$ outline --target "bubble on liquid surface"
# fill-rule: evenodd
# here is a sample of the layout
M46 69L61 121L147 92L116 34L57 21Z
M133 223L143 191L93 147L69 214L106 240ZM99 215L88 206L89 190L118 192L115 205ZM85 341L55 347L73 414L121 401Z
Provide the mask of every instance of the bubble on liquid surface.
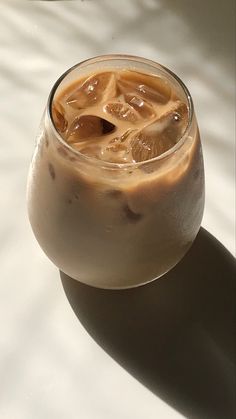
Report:
M133 161L139 162L151 159L161 155L174 146L181 138L187 126L188 114L188 110L186 105L180 101L176 101L170 109L152 123L143 129L137 134L134 137L131 142Z
M112 72L102 72L104 73L99 73L90 77L77 87L71 95L66 100L67 104L76 109L84 109L90 106L92 106L100 102L108 100L116 96L116 75Z

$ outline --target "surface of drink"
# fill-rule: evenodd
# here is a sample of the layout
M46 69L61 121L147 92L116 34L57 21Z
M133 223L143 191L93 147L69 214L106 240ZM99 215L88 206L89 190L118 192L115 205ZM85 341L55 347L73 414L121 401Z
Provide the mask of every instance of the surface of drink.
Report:
M83 154L105 161L117 163L133 163L152 159L162 154L175 145L181 138L187 127L188 119L188 109L186 104L177 96L175 91L168 82L158 76L130 70L114 71L99 72L77 81L64 90L53 104L52 111L55 125L65 141Z
M162 275L176 264L183 256L191 245L200 227L204 203L204 175L200 139L190 97L186 89L180 81L164 68L147 60L131 57L111 56L93 59L74 67L57 82L49 98L48 110L44 115L35 153L32 162L28 186L28 205L31 224L39 243L52 261L69 276L91 285L107 288L123 288L135 286L148 282Z

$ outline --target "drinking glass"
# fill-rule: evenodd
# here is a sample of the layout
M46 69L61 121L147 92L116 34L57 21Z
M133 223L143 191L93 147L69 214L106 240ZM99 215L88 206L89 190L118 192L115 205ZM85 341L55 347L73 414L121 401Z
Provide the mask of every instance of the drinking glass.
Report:
M177 264L189 249L199 230L202 218L204 205L204 170L200 137L191 97L185 85L175 74L161 65L143 58L123 55L110 55L92 58L76 65L64 73L55 83L50 93L40 126L28 177L27 198L29 219L34 233L41 247L54 264L62 271L71 277L82 282L96 287L117 289L133 287L149 282L160 277ZM146 161L122 164L102 161L93 157L89 157L72 148L62 137L57 130L52 117L52 103L67 86L79 79L100 71L128 69L159 76L168 81L181 100L188 106L188 118L186 130L176 145L161 155Z

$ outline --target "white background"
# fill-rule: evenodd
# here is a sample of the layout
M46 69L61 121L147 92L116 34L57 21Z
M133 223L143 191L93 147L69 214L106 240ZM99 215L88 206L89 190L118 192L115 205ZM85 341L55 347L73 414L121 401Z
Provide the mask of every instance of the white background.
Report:
M175 419L183 416L145 387L110 357L92 338L85 330L71 309L62 287L58 271L45 256L37 244L27 220L25 196L27 174L39 121L50 89L57 78L70 66L92 56L109 53L125 53L138 55L158 61L172 70L186 83L192 95L201 133L204 154L206 178L206 202L203 226L211 233L233 254L235 244L234 225L234 198L235 180L234 176L235 59L233 2L168 0L86 0L82 1L0 1L0 133L0 209L1 213L0 234L1 243L0 312L1 329L0 338L0 418L7 419Z

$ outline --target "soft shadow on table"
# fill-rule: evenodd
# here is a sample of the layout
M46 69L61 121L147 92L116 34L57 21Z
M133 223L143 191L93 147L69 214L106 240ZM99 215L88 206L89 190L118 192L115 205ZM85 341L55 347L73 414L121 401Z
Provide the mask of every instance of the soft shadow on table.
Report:
M233 419L234 415L235 368L234 333L233 327L235 295L235 261L232 255L211 235L205 230L201 228L195 243L182 261L170 272L162 278L144 286L129 290L117 291L97 289L78 282L61 273L62 284L69 301L78 318L93 338L118 362L144 385L188 418L207 419Z

